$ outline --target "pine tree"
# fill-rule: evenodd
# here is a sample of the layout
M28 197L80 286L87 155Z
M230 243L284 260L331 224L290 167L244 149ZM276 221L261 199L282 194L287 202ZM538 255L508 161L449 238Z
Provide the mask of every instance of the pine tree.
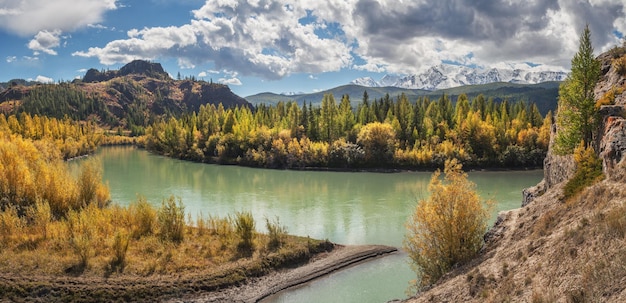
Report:
M572 71L561 85L559 89L559 98L557 118L557 127L558 131L556 139L556 146L555 151L560 154L571 154L576 146L582 141L587 145L592 145L593 130L597 122L597 111L595 110L594 93L594 89L600 75L600 64L593 54L593 48L591 42L590 31L587 24L581 35L579 43L579 49L571 61Z

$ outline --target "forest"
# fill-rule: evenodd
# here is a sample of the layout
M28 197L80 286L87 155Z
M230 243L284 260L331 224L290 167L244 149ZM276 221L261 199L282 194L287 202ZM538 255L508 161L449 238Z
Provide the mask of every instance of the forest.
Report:
M446 159L457 158L467 167L541 167L548 146L552 116L550 112L543 118L535 103L498 101L479 95L471 100L463 93L454 102L446 94L435 100L420 96L414 103L403 94L395 98L388 96L370 101L365 91L362 102L354 109L349 96L345 94L338 103L332 94L324 95L320 107L305 103L301 106L294 102L280 102L273 106L259 105L253 109L246 107L225 108L208 104L201 106L198 112L159 120L146 128L146 146L150 151L172 157L203 162L236 164L270 168L307 168L366 169L413 169L441 167Z

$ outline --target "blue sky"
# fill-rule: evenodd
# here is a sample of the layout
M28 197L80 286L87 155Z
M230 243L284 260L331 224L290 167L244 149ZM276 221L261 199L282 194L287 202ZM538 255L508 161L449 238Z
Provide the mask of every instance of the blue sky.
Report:
M404 74L417 73L437 64L450 63L485 68L518 65L541 69L567 70L577 48L579 34L587 22L590 26L596 54L620 43L626 28L626 8L623 0L586 0L484 1L462 0L419 1L347 0L310 1L288 0L208 0L0 0L0 83L15 78L45 81L71 80L83 76L87 68L117 69L133 59L145 59L160 63L173 77L179 74L228 84L235 93L246 96L262 92L313 92L349 83L353 79L367 76L378 79L387 74Z

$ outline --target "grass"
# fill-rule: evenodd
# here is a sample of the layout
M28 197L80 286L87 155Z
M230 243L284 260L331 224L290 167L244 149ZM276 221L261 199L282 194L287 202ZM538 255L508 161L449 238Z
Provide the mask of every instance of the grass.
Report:
M5 229L0 255L0 299L37 298L41 296L52 301L83 301L86 297L98 301L120 300L120 297L160 299L176 293L187 291L219 289L240 283L248 277L262 275L276 268L292 266L308 260L313 254L332 248L331 243L283 234L284 229L278 227L278 220L274 221L279 231L281 245L272 250L266 249L278 236L261 234L254 229L254 222L250 213L242 212L230 218L201 217L200 227L187 225L183 229L173 228L184 233L182 237L163 237L165 220L156 219L155 213L172 215L173 218L184 218L184 208L181 202L173 198L167 199L159 210L152 209L145 199L141 198L127 207L113 206L101 208L94 203L80 211L70 210L66 218L48 221L45 217L37 221L21 219L15 211L0 212L0 222L6 222L13 229ZM67 278L81 276L70 286L63 284ZM242 255L241 239L248 241L246 255ZM25 279L2 280L4 277L30 277ZM43 203L40 209L31 211L36 214L46 209ZM162 285L164 281L170 281L173 285Z

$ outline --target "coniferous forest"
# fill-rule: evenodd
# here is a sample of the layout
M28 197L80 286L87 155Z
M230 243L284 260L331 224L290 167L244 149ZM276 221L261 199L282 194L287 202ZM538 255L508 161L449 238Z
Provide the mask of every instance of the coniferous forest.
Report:
M534 103L503 101L499 103L480 95L470 101L464 93L454 100L443 94L437 101L423 96L412 102L404 95L370 100L365 92L361 103L354 109L348 95L344 95L338 102L331 93L324 96L320 107L305 103L301 106L294 102L280 102L274 106L259 105L255 108L239 107L226 109L222 106L204 105L195 113L160 120L146 128L146 146L151 151L168 156L196 161L236 164L272 168L316 168L327 167L339 169L413 169L441 167L447 158L457 158L468 167L541 167L548 145L552 115L550 111L544 118Z

